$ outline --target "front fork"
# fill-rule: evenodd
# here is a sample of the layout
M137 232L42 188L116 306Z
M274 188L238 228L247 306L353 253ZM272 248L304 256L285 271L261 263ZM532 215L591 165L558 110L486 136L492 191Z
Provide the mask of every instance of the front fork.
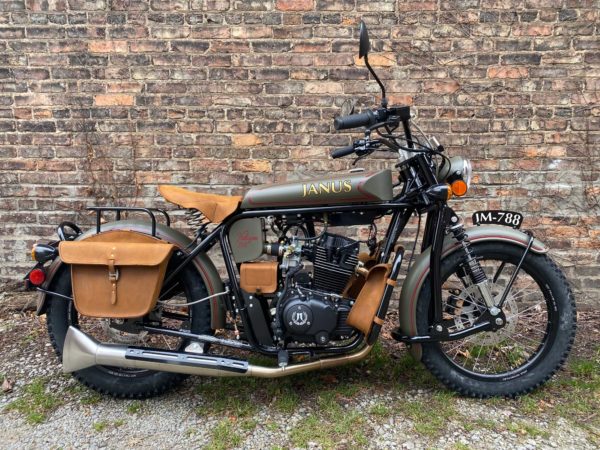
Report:
M433 234L431 242L432 250L430 255L431 285L431 297L433 301L433 321L430 331L431 335L448 335L447 331L443 324L443 308L441 266L443 244L446 233L452 233L454 238L459 242L465 255L466 265L465 270L471 281L477 288L491 316L498 318L494 321L496 325L504 325L504 320L501 309L495 305L489 282L479 262L471 252L469 239L464 230L463 222L456 215L452 209L445 204L438 204L433 226Z

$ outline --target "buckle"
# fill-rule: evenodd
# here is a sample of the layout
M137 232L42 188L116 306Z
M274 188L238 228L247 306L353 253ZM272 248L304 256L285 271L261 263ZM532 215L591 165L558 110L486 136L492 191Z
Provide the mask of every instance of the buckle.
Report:
M114 272L109 270L109 280L112 282L117 282L119 278L119 269L115 269L115 271Z

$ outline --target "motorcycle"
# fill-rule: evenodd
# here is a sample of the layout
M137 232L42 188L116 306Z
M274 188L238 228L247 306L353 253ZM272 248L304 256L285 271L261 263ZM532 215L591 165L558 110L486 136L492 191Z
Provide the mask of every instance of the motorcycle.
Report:
M474 226L468 228L449 205L451 198L465 196L471 186L471 161L460 156L448 157L435 137L426 137L411 119L410 106L388 106L384 85L368 62L370 44L366 25L360 22L359 55L383 92L380 107L335 118L335 130L364 128L364 136L350 146L333 150L333 159L352 155L359 161L379 151L395 155L393 167L368 173L360 169L316 179L253 187L242 197L195 192L176 186L158 186L162 197L184 209L195 234L192 239L171 227L169 212L155 208L94 207L96 227L84 232L72 221L59 224L57 241L33 246L32 256L36 264L25 277L28 288L39 291L37 314L46 314L49 337L65 371L94 390L117 397L141 398L161 394L191 375L273 378L344 365L364 359L378 340L395 287L400 283L399 322L391 333L445 385L463 395L478 397L522 395L545 383L563 364L575 339L576 309L573 294L564 274L548 255L548 248L531 234L520 230L524 215L511 211L479 211L472 215ZM405 253L397 241L413 215L418 217L417 238L421 238L420 255L410 258L404 280L398 280ZM370 232L364 241L332 232L331 228L361 226ZM224 280L206 252L218 245L228 277ZM240 356L250 352L272 357L273 365L258 365ZM378 240L377 224L388 224L384 237ZM147 221L123 217L135 213L148 215ZM105 215L115 213L115 221L104 223Z

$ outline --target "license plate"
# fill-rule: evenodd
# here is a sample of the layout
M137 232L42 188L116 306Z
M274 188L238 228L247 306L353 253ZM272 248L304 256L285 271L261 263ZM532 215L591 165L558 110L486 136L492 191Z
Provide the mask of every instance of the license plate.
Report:
M489 224L494 224L507 226L519 229L523 221L523 215L520 213L512 211L496 210L487 210L485 211L478 211L472 214L472 220L474 225Z

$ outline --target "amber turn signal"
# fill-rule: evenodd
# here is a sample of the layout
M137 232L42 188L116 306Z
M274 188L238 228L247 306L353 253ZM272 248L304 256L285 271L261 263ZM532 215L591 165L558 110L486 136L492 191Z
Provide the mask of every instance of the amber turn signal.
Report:
M32 249L31 253L32 259L40 263L45 263L50 260L53 260L58 254L57 248L51 245L43 244L35 244Z
M457 180L451 183L451 190L453 194L454 195L459 197L465 195L468 189L468 187L467 183L463 180Z

